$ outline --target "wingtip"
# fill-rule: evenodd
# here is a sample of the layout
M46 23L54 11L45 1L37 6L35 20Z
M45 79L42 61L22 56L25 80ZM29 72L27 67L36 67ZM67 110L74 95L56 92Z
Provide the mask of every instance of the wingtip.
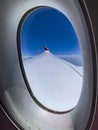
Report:
M42 45L43 48L46 54L49 53L49 50L46 46Z

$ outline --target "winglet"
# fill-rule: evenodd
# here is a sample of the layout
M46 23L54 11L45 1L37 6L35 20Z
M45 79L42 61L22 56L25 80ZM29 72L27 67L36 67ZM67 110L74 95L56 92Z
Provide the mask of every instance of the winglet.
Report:
M49 49L43 45L42 44L43 50L44 48L46 55L49 51Z

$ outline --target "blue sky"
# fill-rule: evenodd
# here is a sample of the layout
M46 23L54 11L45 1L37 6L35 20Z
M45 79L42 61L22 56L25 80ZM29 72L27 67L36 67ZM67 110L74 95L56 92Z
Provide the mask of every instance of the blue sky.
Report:
M48 49L49 47L50 52L57 55L80 55L80 50L78 40L76 36L75 32L70 22L64 14L57 10L49 7L43 7L45 8L40 8L33 11L28 15L22 25L20 35L21 51L23 56L27 56L38 55L44 52L42 45L45 45Z

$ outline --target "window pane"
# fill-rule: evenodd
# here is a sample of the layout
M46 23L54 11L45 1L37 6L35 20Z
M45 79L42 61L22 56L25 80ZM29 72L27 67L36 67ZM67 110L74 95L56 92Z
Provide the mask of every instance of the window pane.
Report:
M26 77L29 84L29 89L31 90L33 99L44 108L48 110L60 112L64 112L72 110L77 104L79 100L81 94L83 79L83 65L82 60L81 49L79 45L78 39L73 26L66 16L61 12L53 8L49 7L41 7L39 8L34 10L27 16L23 22L21 29L20 36L21 52L23 65Z

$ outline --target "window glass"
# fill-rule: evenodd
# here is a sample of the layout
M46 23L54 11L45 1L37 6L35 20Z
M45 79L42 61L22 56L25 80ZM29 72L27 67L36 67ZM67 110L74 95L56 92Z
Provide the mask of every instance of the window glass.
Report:
M72 110L77 104L79 100L81 93L83 81L83 65L82 60L81 49L79 45L78 39L73 26L66 16L61 12L60 11L50 7L41 7L34 10L32 10L24 20L21 27L20 34L20 40L21 52L23 67L29 86L26 86L31 90L33 99L44 108L48 110L59 112L64 112Z

